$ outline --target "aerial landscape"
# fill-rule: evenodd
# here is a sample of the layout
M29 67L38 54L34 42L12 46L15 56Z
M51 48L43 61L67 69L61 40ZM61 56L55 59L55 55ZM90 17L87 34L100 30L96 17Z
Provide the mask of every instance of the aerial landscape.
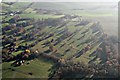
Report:
M120 57L118 54L118 22L117 18L118 16L117 7L118 9L117 3L112 3L108 2L100 3L94 2L92 3L84 2L31 2L2 2L0 5L2 8L0 16L0 21L2 26L0 36L0 47L2 50L2 79L9 78L45 78L49 80L64 80L78 78L84 79L85 78L116 78L120 75L118 74L120 67Z

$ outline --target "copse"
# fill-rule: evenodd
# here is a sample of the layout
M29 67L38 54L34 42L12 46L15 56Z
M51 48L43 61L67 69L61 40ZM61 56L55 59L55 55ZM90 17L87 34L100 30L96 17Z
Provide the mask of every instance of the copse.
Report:
M114 71L118 68L117 67L115 68L111 68L111 66L106 66L107 63L103 65L102 64L96 65L87 65L81 62L74 63L74 62L65 61L65 63L61 65L59 65L59 68L57 68L54 74L55 75L51 77L53 78L57 78L59 80L69 79L74 78L74 79L79 78L79 79L92 78L92 79L97 78L108 78L113 77L114 78L118 76L114 74L117 74L117 71Z

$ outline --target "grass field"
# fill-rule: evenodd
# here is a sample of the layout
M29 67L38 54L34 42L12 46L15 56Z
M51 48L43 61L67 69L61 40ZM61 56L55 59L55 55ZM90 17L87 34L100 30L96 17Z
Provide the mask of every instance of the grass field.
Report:
M1 77L6 78L7 75L7 78L16 78L14 77L19 78L29 78L27 77L32 78L48 78L49 74L49 70L52 66L54 64L48 61L43 60L45 59L36 59L32 61L26 61L24 65L23 66L15 67L11 67L11 63L13 62L7 63L7 62L2 64L3 68L3 74L2 72L3 76ZM33 75L29 75L29 73L33 73ZM15 71L12 71L13 68ZM29 63L31 64L26 64Z
M92 32L95 31L91 28L95 22L100 22L100 25L102 25L102 30L109 35L113 35L117 36L118 31L116 30L118 29L117 22L117 14L111 10L105 11L108 9L105 4L104 7L98 7L101 5L97 5L95 9L93 5L91 6L88 4L89 5L85 7L86 3L84 6L83 4L79 5L76 3L47 3L43 5L45 3L39 3L41 4L35 3L31 5L30 4L32 3L15 3L10 6L4 3L1 5L5 7L4 12L9 12L11 9L14 13L14 11L20 10L24 11L20 14L16 14L12 16L8 14L6 18L5 19L5 15L1 17L0 15L0 18L2 18L6 21L7 21L17 15L18 15L22 18L28 18L35 19L36 22L39 19L44 21L42 22L46 22L44 20L50 19L54 20L61 19L63 22L56 26L50 26L52 25L41 27L42 23L38 24L33 24L28 26L24 26L25 32L17 36L14 37L18 39L16 42L18 45L22 45L23 47L26 43L29 45L36 42L37 40L42 39L44 40L38 42L35 46L30 48L30 49L34 51L37 49L41 52L50 55L54 55L60 59L61 58L67 60L69 59L74 62L82 62L87 65L89 65L89 62L93 60L93 63L98 64L102 60L98 60L98 57L97 59L95 54L95 56L89 56L96 50L104 43L99 41L102 35L103 35L102 31L99 35L100 30L94 33ZM24 65L23 65L16 67L11 66L11 65L14 61L2 63L2 70L3 74L2 77L5 78L48 78L50 74L52 66L54 65L54 63L47 59L40 57L38 57L33 60L27 61L25 61ZM33 40L24 39L20 40L21 38L27 34L31 34L33 31L35 34L31 36L35 36L35 39ZM93 47L84 52L81 56L77 57L76 57L78 52L82 51L89 44ZM57 44L53 46L54 49L55 50L47 53L46 51L49 50L49 45L43 45L48 42L51 44L53 44L57 43ZM35 8L47 10L48 12L47 14L40 14L35 12L38 12L33 9L37 9ZM62 14L58 15L53 14L49 13L49 11L49 10L56 11L56 10L62 12ZM77 18L72 18L74 19L68 18L66 18L60 19L65 16L69 14L70 16L77 15ZM84 25L76 26L74 25L78 24L84 20L89 22L89 23ZM10 34L14 31L10 30L9 30L3 35L7 35L7 37L11 36L14 34ZM22 50L18 50L20 51L12 52L13 53L11 54L15 56L24 51ZM10 25L10 23L4 23L3 25L2 23L2 28L6 28L5 27ZM50 34L54 34L53 36L46 38ZM65 22L66 22L66 24L62 26L61 25ZM72 33L74 34L71 36L67 36ZM19 22L19 21L16 23L23 23L23 21ZM50 41L54 38L53 42L51 42ZM38 29L40 27L43 29ZM41 36L41 33L45 33L43 34ZM56 51L56 52L53 51L57 50ZM117 10L112 10L115 11ZM95 60L93 59L96 58Z
M19 16L26 18L31 18L38 19L42 19L55 18L59 18L65 15L43 15L32 13L28 14L22 14Z

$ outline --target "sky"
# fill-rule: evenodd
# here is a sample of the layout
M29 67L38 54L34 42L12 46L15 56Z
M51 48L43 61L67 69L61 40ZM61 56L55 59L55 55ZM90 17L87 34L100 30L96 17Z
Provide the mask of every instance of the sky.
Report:
M16 1L21 2L27 2L31 1L38 2L119 2L120 0L0 0L0 2L3 1L7 2L5 1L12 2L10 1L14 2Z

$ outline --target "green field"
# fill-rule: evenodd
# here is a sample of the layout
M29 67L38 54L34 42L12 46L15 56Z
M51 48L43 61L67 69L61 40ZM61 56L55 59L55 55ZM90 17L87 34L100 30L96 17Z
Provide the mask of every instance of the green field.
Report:
M114 44L108 44L106 43L110 41L105 37L106 33L109 35L116 35L116 30L117 26L115 25L117 22L114 16L116 13L111 11L110 7L107 7L104 3L105 10L101 6L99 11L99 7L100 5L98 3L98 9L94 8L93 4L91 7L87 2L84 6L83 4L79 5L78 3L28 3L16 3L18 2L10 4L5 3L1 3L3 9L2 13L7 13L2 16L0 16L0 20L2 20L3 21L2 26L3 31L3 35L1 36L0 37L3 38L3 56L2 61L3 59L2 68L2 77L5 78L49 78L52 71L53 66L56 65L55 61L53 60L55 55L56 58L57 56L58 62L59 64L59 60L63 59L67 62L71 61L75 63L79 62L83 63L87 66L88 66L92 63L96 64L97 65L101 64L101 62L105 63L105 61L99 56L97 55L101 55L104 56L106 60L107 59L106 55L107 51L107 47L109 47ZM17 49L22 46L26 48L26 44L29 46L36 44L28 49L32 52L28 53L31 55L37 50L41 53L42 53L48 56L52 56L52 58L50 57L46 57L41 55L37 56L37 58L30 60L25 60L24 64L16 67L11 65L11 64L15 62L17 58L16 57L18 56L25 52L25 50L23 49ZM15 50L11 52L10 53L11 48L13 48L10 43L15 43L13 42L17 43L15 45ZM14 57L13 60L9 61L6 60L12 57L10 56ZM113 26L114 25L114 29L108 28L112 26ZM99 51L102 47L102 51L100 53ZM22 13L17 13L17 11L19 12L20 11ZM110 34L108 34L112 31L114 31ZM50 48L52 45L52 51ZM107 10L106 12L107 8L109 8L108 11ZM113 20L113 23L111 23L112 21ZM15 38L16 40L13 39Z
M7 75L7 78L16 78L14 77L19 78L29 78L27 77L32 78L48 78L50 71L49 73L49 69L52 67L53 63L50 62L43 59L36 59L33 61L26 61L24 65L19 67L11 67L11 63L13 62L6 63L8 62L2 64L3 68L3 73L2 71L3 76L1 77L6 78ZM29 75L29 73L33 73L33 75ZM12 71L13 68L14 71Z

